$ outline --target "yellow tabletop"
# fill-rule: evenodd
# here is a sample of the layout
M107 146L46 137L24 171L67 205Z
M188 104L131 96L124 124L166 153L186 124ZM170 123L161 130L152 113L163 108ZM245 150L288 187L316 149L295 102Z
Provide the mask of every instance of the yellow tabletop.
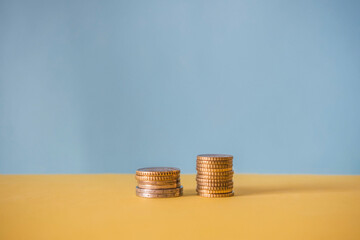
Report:
M44 239L48 240L63 239L89 240L94 239L238 239L354 239L360 239L360 176L275 175L234 175L235 196L230 198L210 199L196 196L195 188L196 184L194 175L181 175L184 197L165 199L143 199L135 196L135 175L108 175L0 175L0 240Z

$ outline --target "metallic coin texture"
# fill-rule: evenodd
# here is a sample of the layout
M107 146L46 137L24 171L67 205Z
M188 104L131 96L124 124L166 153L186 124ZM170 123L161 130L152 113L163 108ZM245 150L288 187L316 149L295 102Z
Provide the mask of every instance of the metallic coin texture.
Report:
M219 169L211 168L202 168L198 167L195 169L199 172L228 172L232 170L232 167L228 168L217 168Z
M147 189L171 189L180 187L182 185L179 183L173 183L175 184L163 185L150 185L138 184L139 189L140 188Z
M231 193L233 190L233 188L225 188L223 189L216 190L200 189L196 189L196 190L198 193L211 194L229 193Z
M228 176L219 176L203 175L197 175L196 180L199 182L224 182L229 181L233 179L233 177L232 175Z
M206 185L202 185L198 184L197 187L197 189L206 190L222 190L226 189L233 188L233 184L229 184L224 186L220 186Z
M197 183L197 188L200 189L204 189L219 188L229 188L234 186L233 183L227 184L221 184L223 185L215 184L211 184Z
M202 155L198 155L197 158L199 160L226 160L233 159L233 156L232 155L222 154L200 154Z
M196 166L198 168L216 169L231 168L233 167L233 164L215 164L209 163L211 164L201 163L197 163Z
M198 193L199 196L211 198L216 198L229 197L234 196L234 194L232 191L231 193L227 193L213 194L202 193Z
M233 184L232 178L228 179L214 179L198 178L200 179L196 179L197 184L200 185L205 185L216 186L220 186L228 184Z
M180 177L177 175L159 176L140 176L136 175L135 178L139 181L173 181L178 179Z
M149 185L163 185L178 184L180 183L180 178L177 178L179 179L168 181L138 181L138 184Z
M136 195L140 197L149 198L159 198L178 197L183 194L183 188L180 182L180 169L171 167L151 167L147 168L141 168L136 171L135 177L139 185L136 188Z
M197 164L215 165L226 165L231 164L231 165L233 164L233 160L232 159L230 160L199 160L199 159L195 162L197 162Z
M196 176L197 180L198 178L215 179L232 179L233 175L234 174L230 174L218 175L206 173L205 175L202 171L200 174L199 172Z
M180 174L180 170L179 168L169 167L151 167L147 168L141 168L136 171L136 175L143 176L163 176L174 175L178 175Z
M147 189L136 187L136 191L140 193L158 194L170 194L177 193L181 192L183 187L181 185L179 188L163 189Z
M154 194L144 193L140 193L136 192L136 195L140 197L147 198L164 198L179 197L183 195L183 193L182 192L178 193L170 194Z
M209 197L225 197L233 195L233 176L234 172L233 170L233 156L224 154L203 154L197 156L196 166L197 174L196 176L197 186L196 190L200 196Z
M231 177L234 173L233 171L217 172L202 171L198 171L198 175L205 175L220 176L227 176L231 175Z

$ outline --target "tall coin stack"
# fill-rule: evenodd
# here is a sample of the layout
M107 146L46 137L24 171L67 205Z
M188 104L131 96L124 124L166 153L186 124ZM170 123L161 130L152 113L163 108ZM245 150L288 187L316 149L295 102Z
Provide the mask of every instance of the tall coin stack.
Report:
M229 197L234 195L233 188L233 176L234 172L232 168L233 166L233 155L215 154L204 154L197 156L197 178L196 176L197 184L197 192L199 196L206 197L214 198L221 197Z
M136 195L140 197L151 198L160 198L177 197L182 196L183 192L183 188L180 182L180 169L176 168L168 167L154 167L150 168L141 168L136 171L136 178L138 185L136 188Z

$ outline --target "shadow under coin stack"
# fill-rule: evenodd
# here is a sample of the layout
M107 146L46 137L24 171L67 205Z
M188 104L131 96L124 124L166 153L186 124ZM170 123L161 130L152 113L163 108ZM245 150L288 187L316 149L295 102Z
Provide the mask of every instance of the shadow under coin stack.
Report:
M176 168L168 167L155 167L151 168L141 168L136 171L136 178L138 185L136 188L136 195L140 197L151 198L160 198L177 197L182 196L183 192L183 188L180 182L180 169Z
M206 197L214 198L221 197L229 197L234 195L233 188L233 177L234 171L232 170L233 164L233 156L229 155L219 154L205 154L197 156L197 192L199 196Z

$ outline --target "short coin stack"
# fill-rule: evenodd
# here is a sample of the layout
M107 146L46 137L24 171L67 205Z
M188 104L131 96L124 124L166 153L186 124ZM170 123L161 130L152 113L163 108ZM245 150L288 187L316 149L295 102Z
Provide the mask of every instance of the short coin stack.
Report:
M140 197L151 198L160 198L177 197L182 196L183 190L180 181L180 169L176 168L168 167L153 167L151 168L141 168L136 171L136 178L138 185L136 188L136 195Z
M219 154L204 154L197 156L197 192L200 196L213 198L220 197L229 197L234 195L233 188L233 175L234 173L232 169L233 165L233 156L229 155Z

